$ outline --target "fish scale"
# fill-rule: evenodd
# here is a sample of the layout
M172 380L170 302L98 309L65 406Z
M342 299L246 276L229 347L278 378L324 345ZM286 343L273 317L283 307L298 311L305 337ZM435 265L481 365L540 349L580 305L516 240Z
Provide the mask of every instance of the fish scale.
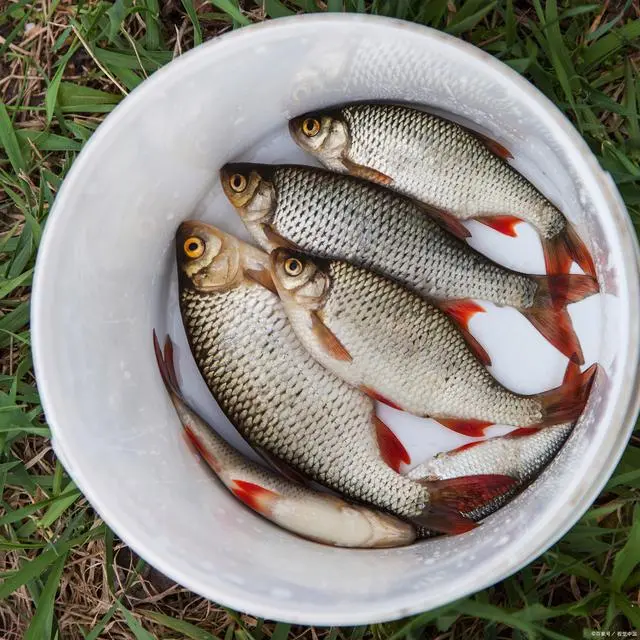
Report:
M254 444L264 448L320 483L353 498L373 504L401 516L408 517L419 515L429 500L426 488L396 473L382 461L372 427L373 405L370 399L326 371L310 356L299 342L289 324L277 296L257 284L247 283L219 293L201 293L184 286L181 291L181 308L193 353L205 380L223 410L244 436Z
M497 265L445 231L410 200L360 180L313 168L280 166L274 169L272 179L275 188L277 202L271 223L276 232L302 249L319 256L353 261L360 265L392 277L421 294L438 299L477 298L525 309L532 306L537 286L533 278Z
M350 136L349 160L375 169L394 178L394 188L409 194L420 194L422 200L467 219L485 214L525 217L545 238L552 237L564 229L566 222L561 213L528 181L492 152L473 134L455 123L425 112L400 106L363 104L344 107L340 112L349 126Z

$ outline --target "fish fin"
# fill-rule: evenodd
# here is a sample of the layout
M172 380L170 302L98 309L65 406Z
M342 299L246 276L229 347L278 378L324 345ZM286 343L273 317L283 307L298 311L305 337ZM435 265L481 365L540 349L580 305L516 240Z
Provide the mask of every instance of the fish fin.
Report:
M468 228L460 221L451 214L447 212L422 202L416 204L418 204L420 208L424 209L426 213L436 221L436 222L450 233L462 240L464 240L472 235Z
M571 319L566 309L555 309L551 308L533 308L521 310L523 314L544 337L557 349L564 355L579 364L584 364L584 358L580 344L573 328Z
M245 268L244 273L247 278L259 284L274 293L278 293L270 271L266 268L262 269L253 269Z
M578 375L571 374L568 380L558 387L534 396L541 402L543 410L543 421L533 426L542 427L568 422L575 422L581 414L589 397L589 393L599 367L594 363L586 370Z
M456 448L449 451L448 454L450 455L459 453L466 450L475 447L485 441L482 440L478 440L480 441L475 441L464 444Z
M401 463L410 464L411 460L410 456L401 442L395 434L378 416L374 415L373 418L378 444L382 458L394 471L399 472Z
M599 283L595 278L589 275L573 274L556 274L545 276L532 276L536 281L538 286L534 297L533 306L548 306L550 298L556 307L563 307L569 304L574 303L599 292Z
M360 390L375 400L380 402L397 410L404 411L404 409L376 391L372 388L365 385L360 385Z
M581 347L572 325L571 319L566 309L566 305L580 300L598 292L598 283L593 277L585 275L562 274L549 276L532 276L538 284L533 302L531 307L519 309L523 314L550 343L565 355L579 364L584 364L584 359Z
M463 435L470 437L480 437L484 436L484 430L488 427L493 425L493 422L470 419L449 418L433 417L433 419L447 428Z
M272 467L285 478L297 484L307 485L308 481L304 474L262 447L258 446L253 446L254 450Z
M199 437L188 425L183 425L183 434L191 451L197 453L209 466L216 474L220 473L221 471L220 465L218 461L209 451L206 446Z
M156 359L161 377L168 392L175 395L182 400L182 395L176 380L171 377L175 375L175 370L173 364L173 352L170 338L167 336L165 344L165 354L168 352L171 359L171 367L169 368L166 356L163 354L154 328L153 333L153 342Z
M385 174L372 168L356 163L342 156L341 161L343 165L351 175L359 177L375 183L387 186L393 182L393 179Z
M478 527L477 523L453 509L442 506L436 506L428 505L423 513L418 516L410 518L411 522L418 526L442 533L456 535L468 532Z
M568 363L564 373L562 385L575 384L573 385L579 386L579 380L581 372L580 367L576 362L570 359Z
M420 480L416 481L428 490L430 504L434 506L443 506L454 509L462 513L467 513L508 492L517 483L517 479L507 475L499 474L478 474L438 480Z
M262 514L269 515L271 512L275 501L279 499L280 495L255 483L234 479L230 488L233 494L250 508Z
M295 244L282 236L272 229L270 225L266 224L262 224L262 228L265 235L268 241L277 247L282 247L297 250L299 247Z
M519 223L523 222L523 220L514 216L506 215L497 215L495 216L479 216L474 219L479 222L509 237L517 237L517 232L515 228Z
M564 230L551 238L542 240L546 271L550 274L564 274L569 272L571 264L574 260L588 276L596 277L596 269L591 255L585 244L571 224L567 222Z
M468 130L476 137L495 155L506 161L514 157L508 149L500 143L486 135L476 131Z
M173 344L168 334L165 339L164 354L164 360L169 377L170 382L175 390L180 394L180 388L175 367Z
M504 436L506 438L516 438L529 436L538 433L541 429L541 427L532 426L534 427L523 427L515 429Z
M348 361L352 361L352 357L347 350L333 333L324 323L316 312L310 312L312 327L312 332L322 345L327 353L337 360Z
M488 367L492 364L490 356L484 348L479 342L470 332L468 328L468 322L476 313L485 312L485 310L482 306L470 299L460 299L462 300L438 301L438 307L450 317L456 324L458 328L463 335L469 347L480 361L484 365Z

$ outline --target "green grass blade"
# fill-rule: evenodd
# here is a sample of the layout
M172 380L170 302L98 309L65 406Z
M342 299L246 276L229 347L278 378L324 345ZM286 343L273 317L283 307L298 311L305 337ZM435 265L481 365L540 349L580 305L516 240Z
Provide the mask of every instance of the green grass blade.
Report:
M617 554L614 561L612 573L612 585L615 590L620 591L625 581L631 574L633 570L640 562L640 506L636 506L634 513L634 519L632 529L624 546Z
M119 602L118 603L118 609L122 614L128 626L135 636L136 640L156 640L153 635L143 628L139 621L132 615L130 611Z
M152 611L142 611L141 614L145 617L168 628L181 634L185 638L192 640L220 640L220 638L209 633L188 622L171 617L167 615Z
M10 118L5 105L0 99L0 142L5 150L10 163L16 174L26 171L27 165L21 150Z
M198 46L203 42L202 31L199 19L192 0L181 0L187 14L192 24L194 31L194 46Z
M55 599L67 557L66 553L60 556L50 569L45 585L40 594L35 613L24 636L24 640L40 640L51 637L53 624Z
M236 22L241 25L245 26L251 23L249 19L241 13L239 6L232 0L211 0L212 4L213 4L231 17Z

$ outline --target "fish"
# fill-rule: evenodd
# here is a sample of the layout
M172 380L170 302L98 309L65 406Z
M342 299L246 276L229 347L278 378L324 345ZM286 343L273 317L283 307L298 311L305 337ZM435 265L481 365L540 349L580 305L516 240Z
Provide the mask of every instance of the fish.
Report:
M411 522L447 533L463 533L475 525L458 514L464 504L478 506L510 488L515 480L502 476L480 476L441 482L416 482L397 473L401 463L410 463L410 457L396 436L376 415L373 400L323 368L297 339L275 290L267 254L205 223L190 220L181 224L176 235L180 309L192 355L215 400L241 435L256 449L278 459L306 477L333 491Z
M458 221L476 220L507 236L516 237L516 227L522 220L532 225L541 238L547 274L568 274L572 262L576 262L587 275L596 276L596 269L588 248L573 226L556 206L507 162L513 156L504 146L486 136L444 118L404 105L363 103L350 105L304 114L289 121L289 130L296 143L333 171L355 175L388 187L438 209Z
M404 546L412 543L416 537L414 526L391 515L345 501L339 497L313 489L285 478L248 459L224 440L184 399L176 375L173 358L173 344L167 336L163 355L154 331L154 348L162 380L182 425L186 440L230 492L255 512L288 531L310 540L332 546L358 548L384 548Z
M583 353L566 306L598 292L598 282L589 275L536 276L516 272L497 264L445 230L410 199L366 181L317 168L288 165L234 164L225 165L220 172L223 189L257 243L268 252L279 246L288 246L325 258L346 260L396 280L424 297L434 301L454 319L479 358L488 366L491 362L486 350L469 331L468 323L475 314L486 310L477 299L517 308L549 342L566 356L580 364L584 363Z
M475 521L480 521L495 512L513 497L534 481L553 459L569 437L574 427L571 422L543 428L519 428L505 435L468 443L450 451L437 454L425 462L416 466L407 473L408 477L417 480L439 480L477 473L503 473L515 478L516 482L510 491L463 515ZM429 537L425 529L420 529L418 533L419 537Z
M500 384L474 355L450 318L428 301L391 280L345 261L329 260L311 257L296 250L280 247L271 253L273 280L292 327L309 352L325 367L350 384L386 404L422 417L431 417L447 427L465 435L480 436L489 425L500 424L527 427L541 427L577 420L585 405L598 366L594 364L583 373L574 373L559 387L539 394L527 396L514 393Z

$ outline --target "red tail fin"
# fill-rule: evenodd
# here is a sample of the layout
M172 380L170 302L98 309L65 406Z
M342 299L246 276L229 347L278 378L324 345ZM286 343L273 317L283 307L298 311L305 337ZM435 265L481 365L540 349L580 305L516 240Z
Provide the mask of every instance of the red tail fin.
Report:
M585 273L594 277L596 276L595 266L591 256L585 244L570 223L567 222L565 229L554 237L549 239L543 239L542 241L546 270L548 274L565 274L569 272L571 264L574 260L580 266Z
M443 506L454 509L463 513L469 512L485 504L489 501L507 492L516 484L517 480L507 475L495 474L485 474L483 475L472 475L433 481L427 480L419 482L429 490L430 503L434 506Z
M428 506L422 515L409 519L415 524L437 532L454 535L465 533L479 526L472 520L462 515L454 509L449 508L442 506Z
M567 422L574 422L578 419L584 408L588 399L589 393L599 366L594 364L585 371L577 376L569 372L565 376L565 381L561 386L536 396L542 403L544 418L540 423L534 426L544 427Z
M471 519L461 515L484 505L494 499L509 492L518 481L510 476L495 474L486 475L473 475L433 481L426 480L418 481L429 491L429 503L422 514L410 519L415 523L421 526L441 532L452 534L459 534L469 531L477 526Z
M583 354L569 315L566 309L566 305L580 300L598 292L598 282L589 275L565 275L535 277L537 284L537 288L532 307L520 309L524 315L549 342L566 356L580 365L584 362Z

